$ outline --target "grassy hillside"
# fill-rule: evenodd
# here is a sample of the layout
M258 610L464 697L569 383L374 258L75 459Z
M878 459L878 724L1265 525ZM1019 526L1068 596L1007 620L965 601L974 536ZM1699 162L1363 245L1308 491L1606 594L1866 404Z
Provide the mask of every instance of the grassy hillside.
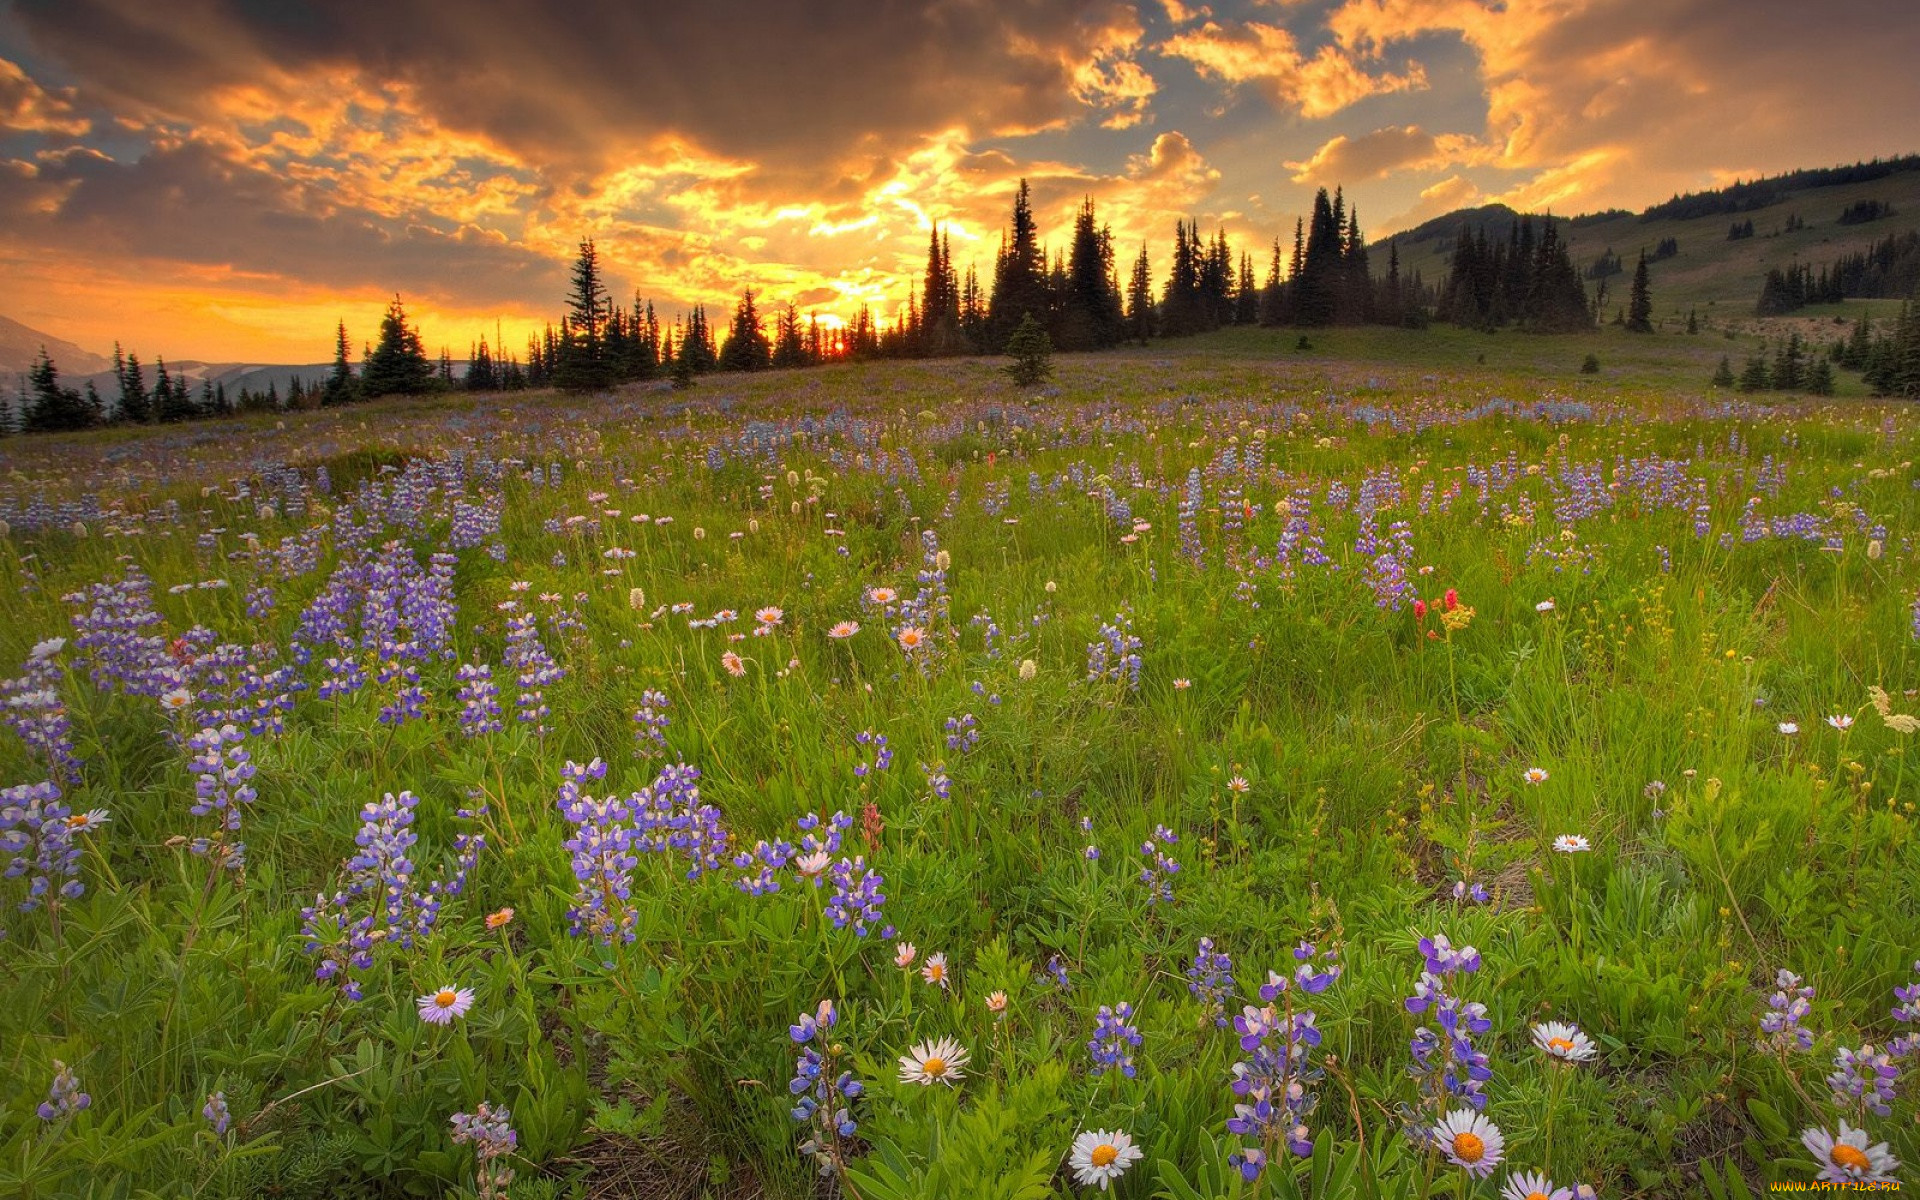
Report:
M1600 219L1575 218L1569 231L1574 261L1584 271L1609 248L1623 260L1627 271L1608 280L1610 294L1624 305L1635 260L1642 249L1650 254L1665 237L1679 241L1679 255L1649 266L1657 319L1683 323L1689 307L1719 327L1729 323L1752 328L1754 306L1767 270L1800 261L1818 268L1844 255L1862 251L1891 234L1920 226L1920 170L1909 170L1869 182L1792 190L1783 201L1751 212L1644 221L1639 214L1610 215ZM1418 270L1430 284L1446 279L1459 218L1475 215L1463 212L1430 222L1413 233L1444 228L1450 232L1430 237L1401 236L1397 239L1403 272ZM1860 225L1842 226L1836 220L1848 205L1865 199L1890 203L1895 211L1892 217ZM1755 236L1737 241L1726 240L1731 224L1749 219L1754 222ZM1788 217L1798 215L1806 228L1784 232ZM1384 242L1374 251L1378 263L1385 254ZM1861 308L1849 302L1848 317Z

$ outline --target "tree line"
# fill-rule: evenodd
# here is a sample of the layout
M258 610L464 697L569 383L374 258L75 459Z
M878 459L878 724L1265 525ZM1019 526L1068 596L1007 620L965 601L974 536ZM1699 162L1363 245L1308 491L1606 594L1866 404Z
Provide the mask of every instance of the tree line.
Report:
M397 295L356 365L345 321L336 328L334 361L324 379L292 381L288 397L203 383L198 393L164 371L149 390L136 355L117 356L118 396L64 388L45 352L23 385L14 414L0 412L0 431L75 429L97 424L171 421L285 407L331 407L376 397L463 389L484 392L547 388L589 392L663 376L684 387L704 373L810 366L829 362L1004 353L1015 332L1031 318L1055 350L1094 350L1234 326L1311 328L1369 324L1420 328L1435 316L1477 328L1508 324L1549 333L1592 328L1596 312L1551 218L1536 236L1532 217L1521 219L1505 244L1462 231L1445 284L1439 290L1401 271L1397 243L1389 243L1386 271L1376 276L1358 215L1339 189L1317 191L1310 216L1296 221L1290 248L1273 239L1263 279L1250 250L1233 246L1223 229L1205 236L1196 221L1176 222L1167 277L1156 295L1148 246L1142 243L1123 281L1111 227L1101 223L1091 197L1081 203L1063 250L1044 244L1027 182L1020 180L988 281L954 266L948 234L937 225L930 232L924 272L891 324L881 324L864 303L850 323L825 322L789 303L768 317L760 294L745 288L721 334L702 304L668 321L637 294L629 305L613 302L593 239L580 242L563 314L528 341L524 359L481 337L470 345L465 374L457 376L447 349L431 360ZM1645 288L1644 265L1636 282L1636 301Z
M1755 312L1760 316L1781 315L1811 304L1837 303L1847 298L1894 298L1912 295L1920 285L1920 229L1892 234L1865 250L1846 255L1816 272L1810 264L1791 264L1785 268L1770 268L1765 276Z

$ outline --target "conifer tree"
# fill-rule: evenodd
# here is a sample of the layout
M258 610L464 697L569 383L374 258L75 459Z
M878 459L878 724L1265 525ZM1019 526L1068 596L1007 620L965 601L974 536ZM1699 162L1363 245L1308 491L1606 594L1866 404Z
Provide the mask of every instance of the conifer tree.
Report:
M321 402L323 406L338 406L351 403L360 397L359 382L354 373L351 362L351 346L344 320L340 320L337 328L336 353L331 371L324 385Z
M770 366L771 347L755 304L751 288L743 290L741 302L736 306L726 342L722 347L717 362L718 369L725 371L760 371Z
M1155 315L1151 284L1151 271L1147 247L1144 240L1133 266L1128 289L1126 316L1128 336L1143 346L1155 332Z
M1625 327L1629 332L1652 333L1653 327L1651 321L1652 309L1647 258L1644 249L1640 254L1633 278L1627 312Z
M1069 258L1064 274L1064 285L1059 292L1061 312L1055 344L1066 350L1098 349L1115 345L1125 336L1122 300L1113 287L1113 264L1110 234L1096 227L1094 202L1088 196L1077 213Z
M1720 388L1732 388L1735 384L1735 379L1728 356L1723 355L1711 380L1712 386Z
M148 394L141 365L137 354L129 352L121 364L118 345L116 343L116 363L119 386L119 395L116 416L118 420L133 423L146 423L152 420L153 412L151 400Z
M1026 179L1021 179L1016 194L1009 235L997 255L993 284L988 304L988 337L994 349L1001 348L1026 314L1042 320L1051 313L1045 256L1039 244L1037 226L1031 210L1030 193Z
M360 381L365 394L370 397L393 395L416 395L432 390L434 383L434 366L425 353L418 332L408 324L401 299L397 294L383 317L378 342L368 356Z
M1006 353L1013 361L1005 368L1016 386L1029 386L1039 383L1051 375L1051 342L1045 329L1030 312L1008 340Z
M571 287L556 360L552 365L554 385L568 391L589 392L604 390L615 382L615 372L607 347L606 332L611 320L611 302L603 279L595 243L589 238L581 240L571 276Z
M27 432L51 432L84 429L94 423L95 416L85 397L76 390L60 387L57 369L43 344L38 358L28 373L29 394L22 398L23 426Z

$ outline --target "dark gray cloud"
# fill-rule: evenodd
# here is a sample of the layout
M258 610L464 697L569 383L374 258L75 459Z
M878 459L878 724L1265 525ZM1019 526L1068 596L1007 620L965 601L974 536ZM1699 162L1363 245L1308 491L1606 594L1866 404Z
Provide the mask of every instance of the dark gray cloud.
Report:
M540 0L337 0L284 4L253 0L16 0L15 13L35 44L99 92L191 119L213 101L209 87L234 79L344 69L411 86L448 128L487 136L531 162L599 167L654 135L675 132L711 151L772 163L804 163L839 154L876 134L885 140L961 123L979 131L1053 123L1075 112L1075 67L1097 57L1117 27L1135 27L1132 6L1109 0L791 0L753 5L639 4L624 0L578 0L560 7Z
M31 167L16 161L0 169L0 225L45 249L66 250L97 265L116 260L164 260L278 276L312 286L357 289L374 280L412 296L464 301L482 297L544 305L564 289L564 270L544 256L473 229L398 219L341 204L314 204L312 190L298 188L260 168L237 164L204 145L190 142L122 163L83 148L46 156Z

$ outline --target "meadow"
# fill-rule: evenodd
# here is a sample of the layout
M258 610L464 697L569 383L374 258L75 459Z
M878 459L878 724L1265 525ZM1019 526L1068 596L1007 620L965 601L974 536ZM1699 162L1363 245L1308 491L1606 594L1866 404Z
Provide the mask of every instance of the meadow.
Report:
M30 1197L1054 1197L1758 1196L1772 1181L1902 1180L1920 1158L1920 858L1905 754L1920 728L1920 422L1911 408L1855 398L1757 401L1705 389L1723 339L1604 340L1600 377L1576 374L1587 340L1476 335L1367 333L1216 338L1059 361L1050 386L1016 390L989 360L834 367L589 396L464 397L0 443L2 733L0 817L0 1193Z

